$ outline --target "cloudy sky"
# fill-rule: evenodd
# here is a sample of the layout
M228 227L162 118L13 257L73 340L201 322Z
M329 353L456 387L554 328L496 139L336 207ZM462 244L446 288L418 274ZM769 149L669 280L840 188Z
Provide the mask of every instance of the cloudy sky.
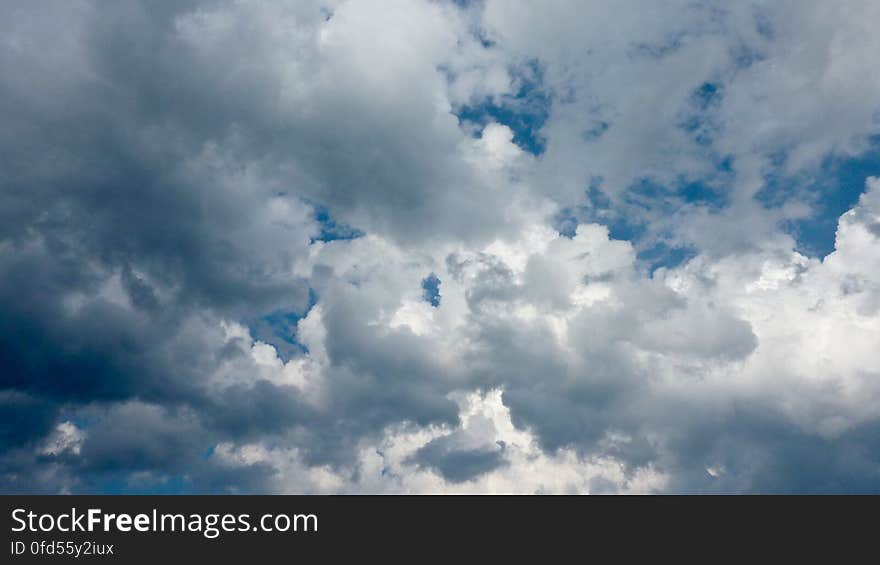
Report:
M0 492L430 493L880 492L880 177L880 3L870 0L463 1L5 1L0 13Z

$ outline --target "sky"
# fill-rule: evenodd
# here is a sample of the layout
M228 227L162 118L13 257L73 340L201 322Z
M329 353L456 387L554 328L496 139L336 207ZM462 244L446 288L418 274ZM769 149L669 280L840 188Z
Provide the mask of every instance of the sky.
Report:
M880 34L880 4L874 0L742 0L608 0L166 1L7 0L0 9L0 489L12 493L880 493Z

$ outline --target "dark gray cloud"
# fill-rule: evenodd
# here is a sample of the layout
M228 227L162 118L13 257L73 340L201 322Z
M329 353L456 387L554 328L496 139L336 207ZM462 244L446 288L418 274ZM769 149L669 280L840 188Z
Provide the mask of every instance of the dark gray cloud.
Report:
M147 5L132 3L101 6L75 2L38 6L15 2L6 8L2 67L15 70L0 79L5 128L0 141L3 164L0 195L0 365L0 387L13 425L3 444L16 448L44 437L55 423L97 403L149 402L153 405L123 404L90 424L79 468L84 477L113 470L181 473L220 436L211 426L235 438L251 428L274 431L290 425L287 407L297 401L260 387L230 390L216 398L204 392L204 380L224 359L209 329L222 316L264 315L281 307L304 313L309 301L307 283L289 273L291 264L318 231L309 205L281 185L246 176L247 156L235 162L211 157L211 141L234 134L235 124L259 121L255 110L272 89L268 75L240 82L237 92L223 87L216 65L200 65L193 49L182 44L174 22L198 4L170 2ZM221 409L223 421L204 421L202 413L162 428L163 410L204 410ZM4 448L6 463L18 456Z
M687 433L674 438L669 448L678 454L679 461L697 461L703 464L676 468L669 489L674 492L699 493L747 492L772 494L863 493L877 494L880 475L876 436L880 422L873 420L852 429L839 437L823 438L807 433L781 418L772 410L757 401L739 409L729 417L689 428Z
M494 470L505 463L503 455L503 445L494 447L464 448L457 446L454 440L449 435L432 440L417 450L413 457L414 461L421 466L431 468L438 472L446 479L454 483L467 481Z

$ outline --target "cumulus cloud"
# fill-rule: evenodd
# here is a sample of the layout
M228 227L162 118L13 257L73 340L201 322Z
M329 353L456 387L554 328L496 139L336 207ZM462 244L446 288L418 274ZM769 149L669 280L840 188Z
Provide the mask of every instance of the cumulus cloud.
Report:
M668 2L649 7L625 3L429 2L384 2L9 3L0 24L0 81L0 380L0 488L9 492L842 492L877 490L880 383L880 180L860 177L861 197L838 219L834 251L824 257L806 253L789 223L822 212L808 177L822 175L823 163L876 151L878 112L872 1L832 9L819 2Z

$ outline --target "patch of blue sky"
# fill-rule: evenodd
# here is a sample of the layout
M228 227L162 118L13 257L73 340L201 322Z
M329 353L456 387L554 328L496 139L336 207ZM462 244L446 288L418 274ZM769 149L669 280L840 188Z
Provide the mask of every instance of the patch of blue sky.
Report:
M422 294L423 299L433 307L439 307L441 299L440 289L441 281L435 273L431 273L421 282Z
M522 149L536 155L542 154L546 146L546 140L540 133L548 117L552 101L550 94L543 89L543 70L537 61L531 61L519 68L511 70L518 88L514 94L497 97L488 97L477 103L469 105L462 105L454 109L453 113L462 121L467 121L483 126L493 121L509 127L514 134L513 141Z
M767 208L779 207L793 200L806 201L812 208L812 213L809 217L786 222L782 227L796 239L798 252L813 257L823 257L833 251L837 224L840 216L855 205L865 189L865 182L868 176L880 176L880 135L871 139L870 149L858 157L827 157L817 171L793 176L784 174L785 154L776 155L772 163L772 172L766 176L765 185L755 198Z
M326 242L337 240L349 240L359 238L365 234L361 230L339 222L333 218L328 210L324 206L314 203L310 203L314 211L314 219L318 223L320 230L319 234L312 238L311 242L319 241Z
M554 225L560 235L573 238L579 223L596 222L606 226L612 239L630 241L637 251L637 261L651 274L661 267L673 268L695 256L696 250L689 247L674 245L664 239L665 235L653 232L650 227L653 218L673 214L685 206L697 206L716 212L727 206L727 198L723 183L724 176L730 172L730 161L725 159L719 163L719 180L689 180L681 178L671 187L646 178L642 179L630 186L619 201L612 201L601 189L601 179L593 179L586 193L586 203L581 206L564 208L554 219Z
M638 251L637 256L637 261L642 264L651 276L658 269L662 267L667 268L674 268L688 261L697 255L697 250L691 247L681 246L672 246L664 242L661 242Z
M672 215L685 206L697 206L716 212L727 206L726 193L705 181L689 181L681 178L675 186L667 186L648 179L644 179L631 186L624 199L627 205L618 220L609 224L610 236L615 239L626 239L632 242L637 252L637 260L651 275L660 267L675 268L696 255L696 250L690 247L673 245L663 238L669 235L654 233L647 228L652 217ZM634 214L628 210L635 210ZM634 220L628 218L639 218Z
M680 176L673 184L663 184L649 178L644 178L632 184L624 194L623 203L625 208L639 208L647 212L658 214L671 214L688 205L703 207L713 211L719 211L728 205L728 194L725 188L725 175L723 170L719 169L716 177L696 180Z
M644 225L625 214L620 213L619 209L613 206L611 200L606 193L601 190L602 178L593 178L586 192L586 204L566 207L559 211L554 219L554 227L560 235L570 238L575 237L578 224L594 222L607 226L611 238L624 240L635 241L644 231Z
M297 340L297 325L300 320L306 317L317 302L318 298L314 290L309 288L309 304L304 310L292 308L288 309L280 309L255 319L246 320L246 324L253 339L272 345L276 350L279 358L286 362L295 357L308 353L308 348Z
M679 127L690 135L698 145L707 147L711 145L717 135L721 130L721 126L714 118L714 112L720 104L722 96L721 86L713 82L704 82L691 93L687 110L683 114L679 122Z
M565 237L572 238L576 235L577 226L581 223L596 222L605 225L613 231L610 224L615 223L615 216L611 200L606 193L601 190L602 177L593 177L585 193L586 201L583 205L565 207L558 212L553 221L556 232ZM616 239L630 239L624 237Z

